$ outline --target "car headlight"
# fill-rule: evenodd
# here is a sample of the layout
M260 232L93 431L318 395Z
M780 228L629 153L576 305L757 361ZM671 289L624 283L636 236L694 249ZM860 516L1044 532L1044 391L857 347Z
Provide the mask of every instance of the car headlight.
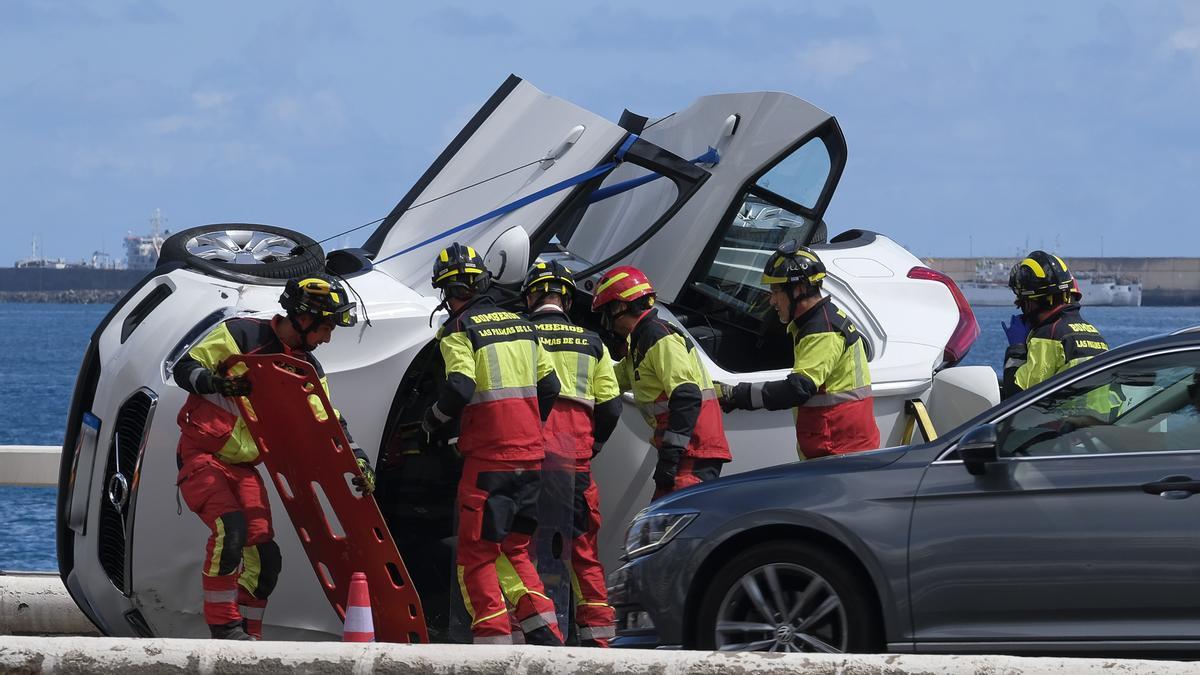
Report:
M693 512L689 513L654 513L635 518L627 530L625 545L625 554L627 558L633 558L657 550L666 544L694 519L699 514Z

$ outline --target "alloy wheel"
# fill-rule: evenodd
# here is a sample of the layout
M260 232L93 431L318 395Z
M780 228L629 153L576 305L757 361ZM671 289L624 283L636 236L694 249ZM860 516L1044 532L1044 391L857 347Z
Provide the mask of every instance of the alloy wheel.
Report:
M199 234L189 239L185 245L187 252L199 258L227 263L244 264L264 264L290 259L298 245L296 241L281 235L267 232L247 230L223 230Z
M848 624L842 600L826 580L808 568L793 563L774 563L752 569L728 590L719 607L715 629L715 646L722 651L814 652L843 653L848 647Z

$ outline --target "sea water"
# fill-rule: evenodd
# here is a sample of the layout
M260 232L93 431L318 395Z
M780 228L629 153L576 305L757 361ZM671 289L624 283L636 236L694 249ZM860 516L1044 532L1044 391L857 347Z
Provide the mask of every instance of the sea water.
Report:
M91 333L111 307L103 305L0 304L0 354L5 355L0 369L0 445L61 445L65 435L65 425L76 375ZM54 531L55 489L0 487L0 570L56 570ZM1097 325L1111 346L1193 325L1200 325L1200 307L1098 307L1084 309L1085 318ZM999 370L1006 342L1000 322L1007 321L1013 310L1002 307L979 307L976 313L982 332L963 364L988 365Z

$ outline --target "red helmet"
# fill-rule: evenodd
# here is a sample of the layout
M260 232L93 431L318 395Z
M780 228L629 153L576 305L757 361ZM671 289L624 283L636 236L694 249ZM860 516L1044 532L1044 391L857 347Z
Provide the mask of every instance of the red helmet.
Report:
M637 268L632 266L621 266L608 270L598 281L592 305L592 310L597 311L603 306L615 301L628 303L645 296L655 294L653 287L645 274Z

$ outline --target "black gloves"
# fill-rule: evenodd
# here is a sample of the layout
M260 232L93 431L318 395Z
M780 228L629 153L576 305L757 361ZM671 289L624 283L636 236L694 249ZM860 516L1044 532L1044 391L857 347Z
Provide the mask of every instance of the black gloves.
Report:
M421 426L429 441L432 442L434 436L440 428L446 424L451 418L442 414L436 404L426 409L421 421Z
M216 394L228 397L248 396L251 392L251 386L249 380L244 377L230 377L222 376L207 370L201 370L200 375L197 379L196 384L197 393L206 394Z
M216 392L223 396L230 397L248 396L251 392L251 385L248 379L244 377L218 377L214 377Z
M666 491L674 490L674 485L680 460L683 455L683 448L666 446L658 450L659 459L655 468L652 479L658 489Z
M593 459L599 454L603 447L603 443L595 442L592 447L591 456Z
M353 477L352 482L357 492L361 495L368 495L374 492L376 483L375 474L367 459L360 457L356 460L360 475Z
M756 406L752 400L752 384L743 382L733 385L718 382L714 384L718 391L718 399L723 412L729 412L739 409L752 410L762 406Z
M723 382L716 382L716 399L720 402L722 411L729 412L740 410L757 410L762 407L762 384L758 384L758 400L755 401L754 383L746 382L739 382L735 384L727 384Z

